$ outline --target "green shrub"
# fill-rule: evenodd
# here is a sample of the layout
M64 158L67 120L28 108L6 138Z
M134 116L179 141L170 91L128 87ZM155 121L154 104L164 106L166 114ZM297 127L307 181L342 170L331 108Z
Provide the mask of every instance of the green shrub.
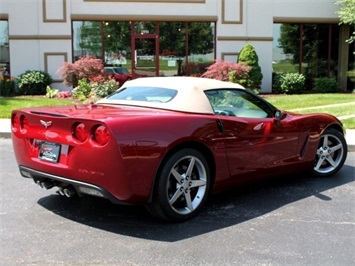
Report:
M59 90L57 89L53 89L49 86L47 86L46 89L46 97L50 98L54 98L57 97L57 96L59 92Z
M282 74L280 78L281 85L280 85L282 94L283 93L289 94L293 94L300 93L303 88L304 88L305 82L305 78L303 74L293 73L284 73L286 74Z
M313 91L319 93L329 93L338 91L338 89L337 82L335 78L317 78L314 83L314 87Z
M102 82L95 82L91 83L91 93L89 94L93 94L99 98L103 98L111 94L116 91L119 87L119 85L114 79L110 79Z
M15 94L15 85L16 83L14 79L10 78L5 78L1 76L0 77L0 96L6 96L4 97L14 96Z
M89 81L86 79L82 79L78 81L78 86L72 90L72 97L81 101L86 102L96 102L98 99L103 98L111 94L116 91L119 87L119 84L113 79L104 80L95 82L91 81Z
M259 65L259 59L255 49L251 44L246 44L242 49L240 53L239 54L237 63L239 64L243 64L250 67L251 69L249 72L249 76L248 80L245 81L245 84L241 84L247 88L254 89L259 89L263 78L263 75L261 71L261 67Z
M272 75L272 92L275 93L283 93L282 89L281 88L281 74L275 73L275 71Z
M18 76L17 81L18 82L19 94L30 95L42 95L46 94L46 87L52 83L52 79L50 75L46 72L43 71L29 70L24 73Z
M81 101L84 101L89 95L91 91L91 86L89 81L85 78L78 80L78 86L72 90L72 97Z

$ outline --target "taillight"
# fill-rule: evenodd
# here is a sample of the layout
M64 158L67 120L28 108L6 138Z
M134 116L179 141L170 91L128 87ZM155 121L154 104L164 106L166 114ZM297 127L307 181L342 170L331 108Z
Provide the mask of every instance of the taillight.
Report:
M89 132L85 125L86 124L81 123L74 125L73 134L74 138L75 138L81 142L83 142L88 139L89 135Z
M83 123L75 123L73 127L73 132L72 134L75 139L81 142L84 142L90 138L94 142L102 146L108 143L110 136L108 128L104 125L87 126Z
M26 133L29 125L28 119L23 115L20 118L20 127L21 133Z
M96 128L93 133L93 137L94 141L101 145L106 145L104 144L108 143L110 137L109 132L109 131L106 126L101 125Z
M14 132L18 132L18 131L22 133L23 134L27 133L27 131L29 127L29 122L25 115L18 116L14 113L12 116L11 124L13 133Z
M20 127L20 123L19 118L15 115L17 114L13 114L12 117L12 128L13 132L17 132L18 131Z

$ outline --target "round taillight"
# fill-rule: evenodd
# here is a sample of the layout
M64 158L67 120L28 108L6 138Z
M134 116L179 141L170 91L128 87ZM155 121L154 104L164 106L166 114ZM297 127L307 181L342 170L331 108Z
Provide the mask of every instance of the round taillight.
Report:
M27 132L27 129L29 125L28 119L23 115L20 118L20 124L21 132L23 133Z
M12 117L12 129L15 133L16 132L18 131L20 127L20 123L19 118L15 115L17 114L13 114Z
M85 124L81 123L78 123L74 128L73 134L74 138L75 138L81 142L83 142L88 139L89 135L89 132L86 127Z
M101 125L96 128L93 134L93 137L94 141L101 145L106 145L104 144L108 143L110 137L109 132L109 131L106 126Z

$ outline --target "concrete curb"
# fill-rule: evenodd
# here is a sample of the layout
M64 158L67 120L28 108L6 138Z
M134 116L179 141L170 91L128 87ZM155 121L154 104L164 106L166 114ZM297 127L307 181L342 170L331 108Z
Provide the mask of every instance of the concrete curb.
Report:
M355 152L355 130L347 130L346 133L346 138L348 146L348 152Z
M9 119L0 119L0 138L11 138L11 120Z
M0 138L11 138L11 120L9 119L0 119Z

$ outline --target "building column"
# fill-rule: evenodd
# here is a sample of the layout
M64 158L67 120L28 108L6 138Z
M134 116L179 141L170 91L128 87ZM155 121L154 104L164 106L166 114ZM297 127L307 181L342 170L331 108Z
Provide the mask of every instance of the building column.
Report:
M350 26L348 25L341 24L339 28L339 39L338 60L338 71L337 82L339 87L342 91L346 91L347 87L347 74L348 68L349 48L349 44L345 41L349 39Z

